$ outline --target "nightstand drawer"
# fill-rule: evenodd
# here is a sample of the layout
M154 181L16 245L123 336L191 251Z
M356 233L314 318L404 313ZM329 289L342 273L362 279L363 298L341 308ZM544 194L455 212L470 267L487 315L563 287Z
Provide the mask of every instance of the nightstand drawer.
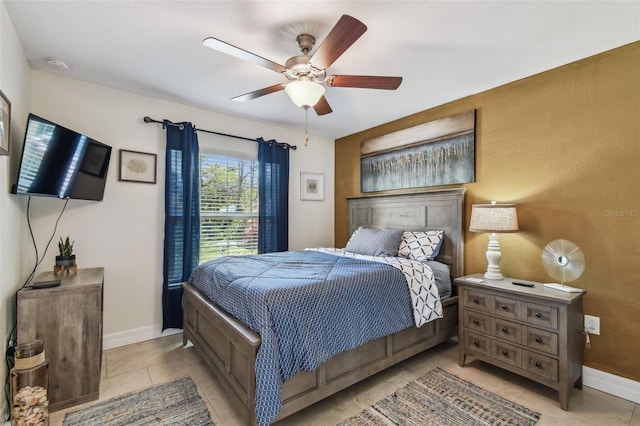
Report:
M530 352L525 352L525 359L524 368L530 372L534 373L554 381L558 381L558 360L547 356L535 354Z
M499 296L494 296L494 302L493 311L495 314L505 318L516 320L520 319L521 306L521 302L515 299Z
M522 367L521 361L522 355L522 351L515 346L502 342L493 339L492 344L492 357L498 360L518 367Z
M542 305L526 302L524 305L524 316L523 320L533 325L545 327L557 330L558 328L558 309L555 307Z
M492 318L492 328L491 326L493 336L516 343L521 343L521 331L522 327L518 324L514 323L510 321L499 318Z
M464 347L472 351L482 353L487 355L491 355L491 342L490 338L476 334L465 330L464 335Z
M468 329L483 333L489 334L491 327L491 318L488 316L481 313L465 310L464 313L464 327Z
M524 344L530 348L546 352L553 355L558 355L558 334L530 327L525 327L525 335Z
M463 293L464 295L464 306L474 309L489 312L491 303L493 296L481 292L470 290L465 289Z

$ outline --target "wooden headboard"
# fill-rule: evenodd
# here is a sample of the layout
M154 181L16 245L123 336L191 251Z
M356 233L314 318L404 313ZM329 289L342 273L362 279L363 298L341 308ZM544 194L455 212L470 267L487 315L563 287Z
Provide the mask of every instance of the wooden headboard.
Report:
M463 230L464 198L465 188L457 188L406 194L360 196L348 197L349 213L349 228L350 234L360 226L382 229L401 229L407 231L434 230L443 230L445 237L440 253L436 260L449 265L452 277L458 277L463 276L464 261L463 254Z

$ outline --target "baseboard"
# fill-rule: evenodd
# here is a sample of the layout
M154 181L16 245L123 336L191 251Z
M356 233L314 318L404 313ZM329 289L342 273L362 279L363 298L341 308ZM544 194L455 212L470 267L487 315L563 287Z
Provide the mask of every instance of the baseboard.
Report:
M583 366L583 385L636 403L640 404L640 382L635 381L598 370L589 367ZM104 335L103 342L103 348L106 350L174 334L181 333L181 329L168 329L163 332L160 325L145 327L119 332ZM0 412L4 412L4 407L0 407Z
M640 382L635 381L598 370L589 367L583 366L583 385L636 403L640 405Z
M157 338L167 336L174 334L181 333L182 329L169 329L162 331L160 325L144 327L125 331L108 334L103 335L103 349L106 350Z

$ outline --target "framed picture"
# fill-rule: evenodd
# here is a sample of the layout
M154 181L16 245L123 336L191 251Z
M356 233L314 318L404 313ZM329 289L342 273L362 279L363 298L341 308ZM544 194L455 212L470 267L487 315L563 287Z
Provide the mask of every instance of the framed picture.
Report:
M318 200L320 201L324 199L324 175L316 173L301 172L301 200Z
M0 155L9 155L10 147L10 131L11 109L11 103L0 89L0 98L1 103L0 116Z
M119 152L119 181L125 181L156 184L156 177L157 155L153 153L147 153L120 149Z

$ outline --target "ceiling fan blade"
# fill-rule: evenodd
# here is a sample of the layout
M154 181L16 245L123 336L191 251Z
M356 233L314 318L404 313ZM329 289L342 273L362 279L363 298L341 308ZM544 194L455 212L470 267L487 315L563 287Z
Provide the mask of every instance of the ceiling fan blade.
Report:
M212 37L210 37L203 40L202 45L227 54L246 61L252 62L263 67L270 69L279 73L281 73L285 70L284 66L237 47Z
M370 76L346 75L337 75L327 78L326 83L328 86L335 87L345 87L362 88L375 89L394 90L398 88L402 81L402 77Z
M322 69L326 69L330 67L340 55L342 55L368 28L360 21L348 15L343 15L333 28L313 55L310 61L315 67Z
M325 96L322 96L317 103L313 107L315 111L319 116L328 114L332 112L332 110Z
M232 98L233 101L243 102L255 99L259 97L280 91L284 89L286 84L281 83L254 91L241 95Z

